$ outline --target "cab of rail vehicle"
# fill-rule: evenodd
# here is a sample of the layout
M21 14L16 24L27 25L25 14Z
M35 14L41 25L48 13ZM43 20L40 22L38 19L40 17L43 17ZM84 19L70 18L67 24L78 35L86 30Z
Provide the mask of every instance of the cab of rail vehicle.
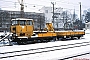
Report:
M31 37L33 34L34 24L33 23L33 19L29 19L21 18L15 18L17 19L12 19L11 22L11 33L13 33L13 37Z

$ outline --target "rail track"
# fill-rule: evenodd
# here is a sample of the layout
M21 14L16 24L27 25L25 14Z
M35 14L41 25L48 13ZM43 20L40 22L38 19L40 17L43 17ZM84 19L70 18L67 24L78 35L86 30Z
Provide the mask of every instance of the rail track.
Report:
M0 52L0 59L11 58L12 57L21 56L35 54L42 53L54 51L61 50L74 48L79 47L86 46L90 45L90 41L88 42L84 42L71 44L63 45L54 46L48 47L38 48L34 49L22 50L16 51L4 52ZM90 54L90 52L88 52L81 54L77 55L64 58L61 59L67 59L81 55ZM17 53L17 54L16 55L16 53Z
M57 60L64 60L74 58L81 56L90 54L90 50L89 52L85 52L80 54L74 55L64 58L63 58Z

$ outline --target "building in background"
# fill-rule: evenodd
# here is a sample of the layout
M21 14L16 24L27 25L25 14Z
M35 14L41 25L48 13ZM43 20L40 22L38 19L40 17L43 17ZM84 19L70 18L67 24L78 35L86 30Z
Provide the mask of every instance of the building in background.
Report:
M89 22L85 24L85 29L87 29L85 30L90 29L90 22Z
M0 31L10 31L11 19L18 18L20 18L21 14L20 16L20 11L10 11L0 10ZM24 14L24 18L25 18L33 19L34 21L34 28L35 30L40 29L44 29L45 27L44 23L45 25L45 17L44 13L40 13L30 12L25 12Z
M55 29L59 28L57 29L62 29L64 27L63 18L63 14L62 16L63 10L60 6L59 8L54 8L54 21L53 25ZM45 23L50 23L48 22L52 23L53 19L53 8L51 7L43 7L39 10L45 14Z

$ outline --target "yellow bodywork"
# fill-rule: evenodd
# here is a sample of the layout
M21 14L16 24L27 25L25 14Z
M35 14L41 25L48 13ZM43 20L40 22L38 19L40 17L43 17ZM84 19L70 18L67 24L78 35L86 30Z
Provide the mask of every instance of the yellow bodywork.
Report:
M53 29L52 23L46 23L47 29L49 31L53 31L54 33L54 27Z
M60 31L62 32L58 31L60 32L56 32L57 36L71 36L80 35L84 35L86 33L83 31L66 31L64 32Z
M42 33L42 32L38 34L38 37L53 37L57 36L56 33L55 33L53 28L52 23L46 23L47 29L46 28L47 32Z
M55 37L56 35L56 33L51 32L48 32L44 33L40 33L39 32L38 37Z
M12 19L11 32L11 34L12 32L14 36L12 37L31 37L33 34L33 27L34 29L33 23L33 19L29 19L21 18L15 18L17 19Z
M18 25L14 26L11 26L11 31L12 33L16 33L18 37L24 36L27 37L31 37L33 34L33 26L27 25L24 26ZM15 29L15 30L14 31L14 29Z

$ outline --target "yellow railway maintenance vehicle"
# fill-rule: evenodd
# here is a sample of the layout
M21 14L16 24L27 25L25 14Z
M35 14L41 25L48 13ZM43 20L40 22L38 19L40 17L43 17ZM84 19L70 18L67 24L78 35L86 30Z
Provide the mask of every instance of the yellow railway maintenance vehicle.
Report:
M43 40L48 41L49 41L56 38L56 33L52 31L47 31L49 32L45 31L40 32L42 31L36 32L34 30L34 24L33 19L17 18L16 19L12 19L11 22L12 22L11 29L12 37L12 41L17 42L19 44L27 44L29 42L41 41L45 41Z
M71 38L77 37L78 39L84 35L85 35L85 32L83 31L55 31L52 25L52 23L46 23L47 28L45 30L47 31L34 31L34 24L33 19L18 18L14 19L12 19L11 22L12 22L11 29L12 37L12 41L17 42L19 44L26 44L32 42L41 42L46 41L44 42L55 40L53 41L58 40L60 39L58 38L62 39Z

